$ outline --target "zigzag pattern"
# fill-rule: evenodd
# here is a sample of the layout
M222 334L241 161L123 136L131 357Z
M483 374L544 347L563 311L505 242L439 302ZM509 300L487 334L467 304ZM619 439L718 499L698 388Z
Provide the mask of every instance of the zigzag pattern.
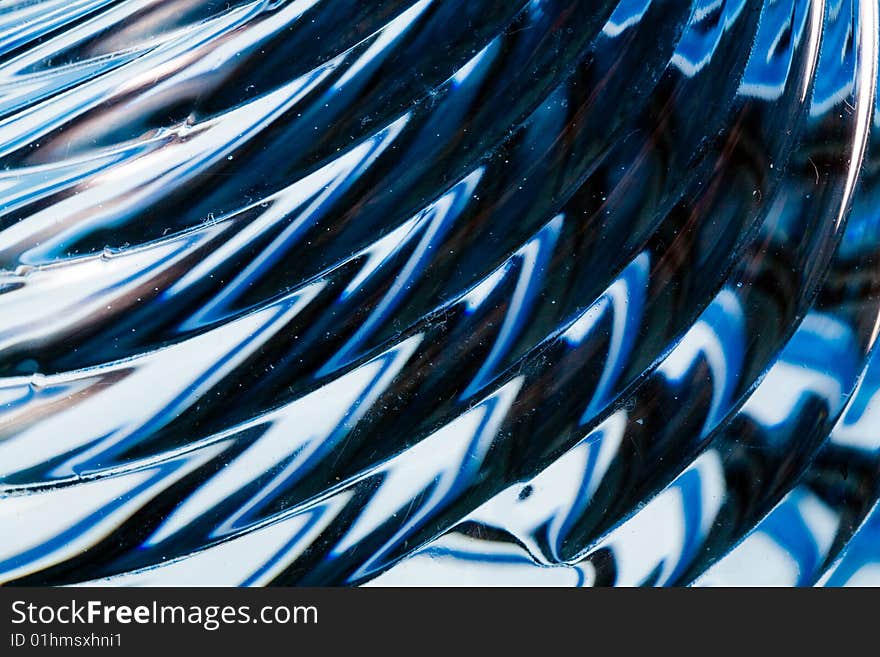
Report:
M0 5L0 536L0 583L19 585L370 585L483 584L598 585L857 584L880 581L880 356L880 133L878 4L873 0L417 0L231 0L47 0Z

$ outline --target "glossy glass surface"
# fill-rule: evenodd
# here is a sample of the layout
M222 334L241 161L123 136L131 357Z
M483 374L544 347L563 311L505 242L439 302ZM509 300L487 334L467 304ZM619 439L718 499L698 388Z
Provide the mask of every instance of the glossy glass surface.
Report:
M880 583L880 356L872 355L880 327L880 128L877 0L387 0L229 0L47 0L0 3L0 537L0 581L13 584L442 585L791 585Z

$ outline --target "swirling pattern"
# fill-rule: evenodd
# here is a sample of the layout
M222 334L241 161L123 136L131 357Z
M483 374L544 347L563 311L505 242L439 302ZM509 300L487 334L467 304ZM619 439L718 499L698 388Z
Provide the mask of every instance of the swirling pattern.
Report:
M880 582L880 246L880 113L877 0L226 0L23 0L0 5L0 530L0 581L7 584L448 585L835 585Z

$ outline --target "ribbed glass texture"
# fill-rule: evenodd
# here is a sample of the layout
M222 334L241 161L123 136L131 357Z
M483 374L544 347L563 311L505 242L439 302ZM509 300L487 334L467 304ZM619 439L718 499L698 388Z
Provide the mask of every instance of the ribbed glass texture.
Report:
M0 3L0 582L9 584L436 585L880 585L880 358L874 348L880 329L880 126L877 0L43 0Z

